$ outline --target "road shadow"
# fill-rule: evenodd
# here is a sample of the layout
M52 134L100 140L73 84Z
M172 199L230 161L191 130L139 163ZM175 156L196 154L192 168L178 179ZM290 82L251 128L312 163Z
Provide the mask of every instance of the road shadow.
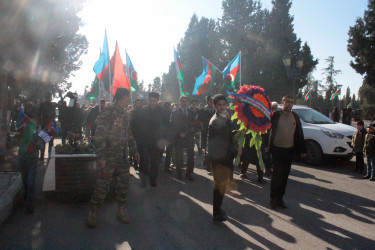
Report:
M300 181L289 179L288 184L287 195L288 205L290 205L290 209L279 211L291 216L293 221L298 227L335 246L344 249L369 249L375 247L375 241L364 237L363 236L327 222L324 214L328 213L334 214L343 218L335 224L346 224L351 222L345 222L343 215L360 222L373 225L375 217L375 211L368 208L374 205L373 200L368 199L341 191L322 187L317 185L305 183ZM291 192L291 190L298 187L298 191Z

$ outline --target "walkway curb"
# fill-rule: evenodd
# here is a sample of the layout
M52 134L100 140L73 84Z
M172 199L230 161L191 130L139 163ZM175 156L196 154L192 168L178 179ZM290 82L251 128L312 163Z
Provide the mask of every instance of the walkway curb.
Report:
M13 211L16 200L22 190L22 185L23 187L21 173L17 172L0 172L0 225L7 219L12 212Z

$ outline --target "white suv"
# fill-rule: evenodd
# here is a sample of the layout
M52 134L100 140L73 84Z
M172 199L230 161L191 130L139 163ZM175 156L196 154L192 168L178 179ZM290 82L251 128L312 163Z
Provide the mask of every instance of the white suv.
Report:
M351 144L353 134L356 130L354 127L340 123L335 123L326 116L315 110L305 106L295 105L293 107L293 111L298 114L301 120L307 153L307 157L303 160L307 163L313 165L317 165L321 164L324 156L333 156L345 160L349 160L353 157L353 152Z

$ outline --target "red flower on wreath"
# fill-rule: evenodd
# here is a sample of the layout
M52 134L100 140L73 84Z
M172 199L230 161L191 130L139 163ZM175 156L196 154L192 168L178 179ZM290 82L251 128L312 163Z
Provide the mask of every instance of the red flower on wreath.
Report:
M235 102L235 112L236 110L238 120L242 121L247 128L257 133L264 133L271 127L270 118L271 114L272 114L270 101L268 97L265 93L263 88L256 86L251 86L247 85L241 87L236 96L233 98ZM248 100L242 97L247 96Z

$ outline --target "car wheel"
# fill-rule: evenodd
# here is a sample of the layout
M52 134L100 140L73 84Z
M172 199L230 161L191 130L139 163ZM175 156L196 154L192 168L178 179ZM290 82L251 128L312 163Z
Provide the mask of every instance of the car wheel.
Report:
M307 155L304 159L304 162L310 165L319 165L321 164L323 159L323 154L320 145L314 141L306 141L305 143L306 147Z

